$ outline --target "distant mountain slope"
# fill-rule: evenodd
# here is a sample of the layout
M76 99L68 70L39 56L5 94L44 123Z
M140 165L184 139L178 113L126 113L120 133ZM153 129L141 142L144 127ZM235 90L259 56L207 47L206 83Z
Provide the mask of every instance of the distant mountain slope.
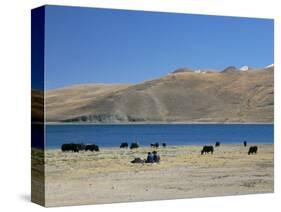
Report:
M201 73L186 71L177 71L161 78L154 80L148 81L135 85L101 85L88 85L84 87L79 86L55 90L47 92L46 97L46 101L47 121L80 122L99 122L103 123L136 122L244 122L273 122L273 107L274 103L273 78L274 67L244 71L237 71L234 66L222 72L205 72Z
M115 92L129 87L129 84L113 84L109 85L105 84L89 84L85 85L79 85L48 91L46 94L46 100L45 104L46 110L47 115L46 116L47 121L59 121L70 118L74 116L79 116L84 113L80 108L90 107L91 102L96 100L97 98L101 98L105 96L110 93L114 93Z

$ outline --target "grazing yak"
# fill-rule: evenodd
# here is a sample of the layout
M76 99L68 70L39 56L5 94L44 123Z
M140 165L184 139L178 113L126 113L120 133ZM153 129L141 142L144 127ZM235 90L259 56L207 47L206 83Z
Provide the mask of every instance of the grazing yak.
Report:
M202 150L201 151L201 155L203 155L205 153L210 153L210 151L212 155L214 151L214 147L212 146L204 146Z
M159 147L159 143L157 141L156 143L153 144L153 143L149 145L153 148L158 148Z
M99 147L97 145L93 144L87 144L85 148L85 151L89 151L87 150L92 151L99 151Z
M244 141L243 143L245 148L247 145L247 141Z
M75 152L79 152L79 148L78 145L73 143L68 143L70 144L62 144L61 148L62 152L67 152L68 151Z
M257 146L252 146L249 148L248 155L253 154L257 154L258 148Z
M162 146L165 147L168 145L166 143L162 143Z
M132 149L139 148L139 144L135 142L136 143L131 143L130 149Z
M215 147L219 147L220 146L220 142L216 142L215 145Z
M120 148L128 148L128 146L129 146L127 142L123 142L122 144L121 142Z

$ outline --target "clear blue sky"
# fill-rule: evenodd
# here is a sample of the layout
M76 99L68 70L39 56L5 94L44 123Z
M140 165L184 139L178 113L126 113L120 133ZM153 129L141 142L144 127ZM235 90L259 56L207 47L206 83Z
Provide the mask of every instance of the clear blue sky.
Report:
M188 67L194 69L207 68L220 70L232 65L239 67L246 65L254 67L262 67L274 63L274 25L273 20L267 19L240 18L216 16L209 16L166 13L159 13L135 11L100 9L74 7L46 6L45 34L46 50L46 88L51 89L75 84L88 83L136 83L160 77L180 67Z

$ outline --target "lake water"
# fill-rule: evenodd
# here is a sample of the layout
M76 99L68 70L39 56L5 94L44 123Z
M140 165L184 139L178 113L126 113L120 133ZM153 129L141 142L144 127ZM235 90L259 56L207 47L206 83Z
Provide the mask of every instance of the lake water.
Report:
M141 146L147 146L151 143L160 142L158 143L165 142L169 145L197 145L213 144L217 141L219 141L223 144L230 144L241 143L245 140L247 140L249 144L273 144L273 124L138 124L134 125L130 124L112 125L96 125L92 124L86 125L76 124L56 125L52 124L50 125L46 125L46 145L47 149L59 148L64 143L78 142L81 143L94 143L102 147L119 147L121 142L126 142L130 143L134 141L139 142Z

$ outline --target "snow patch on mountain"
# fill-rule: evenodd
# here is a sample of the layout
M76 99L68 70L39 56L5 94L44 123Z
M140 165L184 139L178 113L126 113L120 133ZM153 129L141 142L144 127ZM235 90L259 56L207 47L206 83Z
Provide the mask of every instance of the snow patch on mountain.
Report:
M242 71L248 71L249 70L249 66L243 66L239 69Z
M269 68L274 66L274 64L271 64L267 66L264 68Z

